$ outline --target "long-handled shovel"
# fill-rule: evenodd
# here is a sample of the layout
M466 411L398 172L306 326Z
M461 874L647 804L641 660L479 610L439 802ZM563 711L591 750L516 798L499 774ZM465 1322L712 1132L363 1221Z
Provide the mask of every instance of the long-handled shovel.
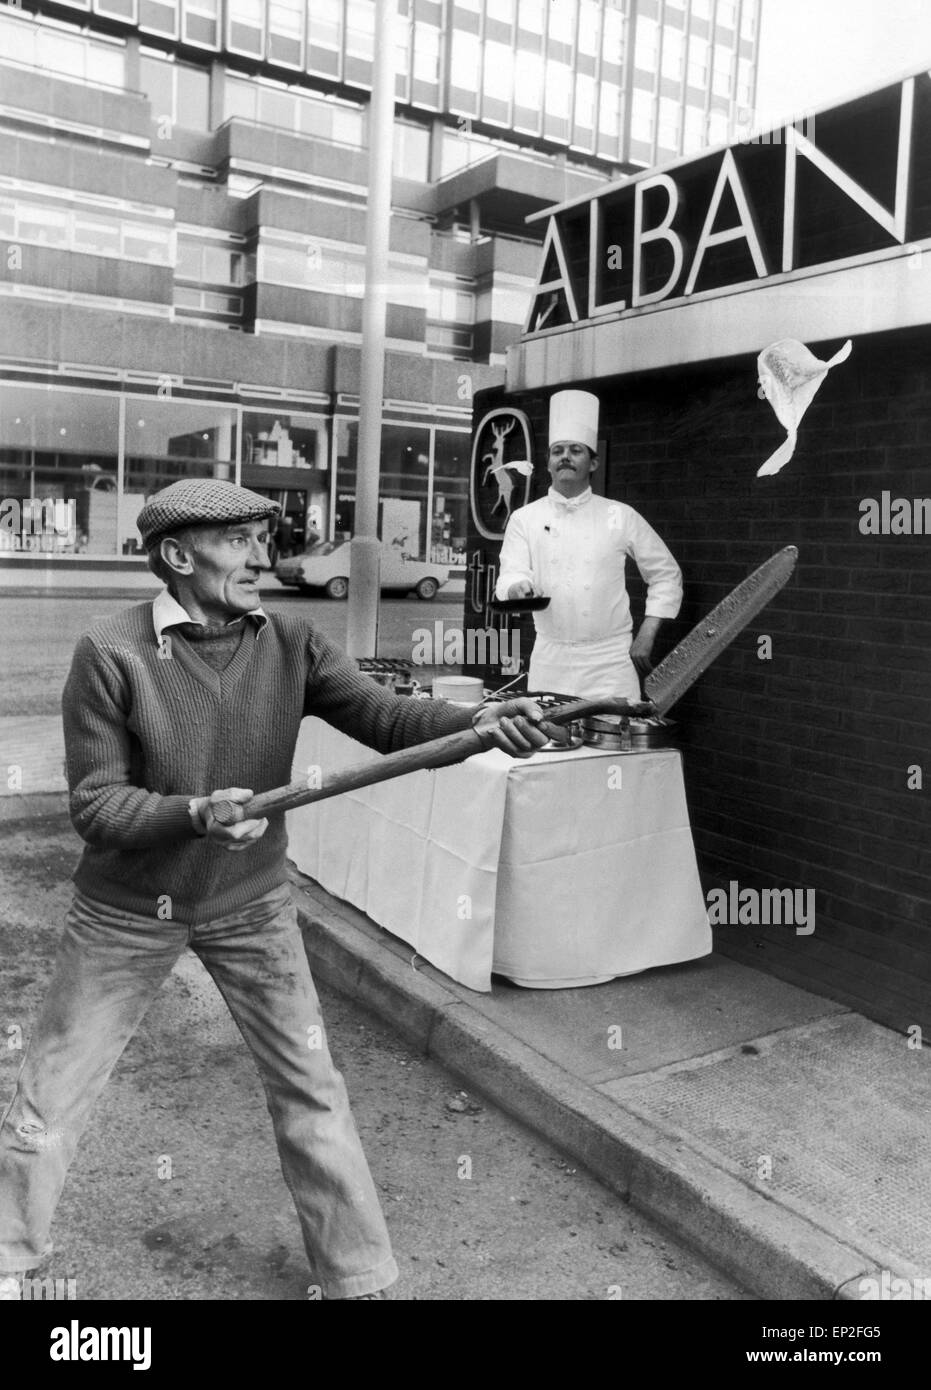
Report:
M776 553L722 600L665 658L649 675L645 683L648 702L635 703L620 699L577 700L547 712L547 725L563 725L597 714L609 713L634 716L664 714L784 585L794 569L798 552L792 545ZM228 801L213 804L213 815L222 825L233 825L245 819L265 817L416 771L453 765L487 749L487 744L472 728L387 755L377 756L333 774L323 786L311 785L305 781L259 794L243 805Z

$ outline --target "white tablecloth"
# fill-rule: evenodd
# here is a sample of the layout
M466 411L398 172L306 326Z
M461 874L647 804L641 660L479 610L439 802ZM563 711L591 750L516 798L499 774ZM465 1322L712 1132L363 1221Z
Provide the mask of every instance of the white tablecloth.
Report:
M564 753L540 753L528 760L513 760L494 750L450 768L420 772L289 812L290 855L297 867L333 894L353 904L443 972L476 991L490 991L492 970L530 988L575 987L703 956L711 951L711 935L696 864L684 791L680 753L672 749L625 756L582 748ZM321 767L324 775L376 755L317 719L304 720L295 755L294 778L305 778L308 767Z

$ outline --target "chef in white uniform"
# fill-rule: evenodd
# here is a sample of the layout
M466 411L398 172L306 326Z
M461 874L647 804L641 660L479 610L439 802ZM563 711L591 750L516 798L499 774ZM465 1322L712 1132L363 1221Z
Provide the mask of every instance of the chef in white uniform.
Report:
M546 497L518 509L508 522L501 549L496 598L515 599L533 594L550 596L550 606L535 613L536 638L529 669L529 689L593 698L618 697L636 701L641 698L640 676L651 670L651 653L662 621L677 616L682 600L682 573L667 546L644 518L626 504L594 495L589 480L597 465L599 398L586 391L570 390L555 393L550 402L548 470L553 481ZM646 615L635 637L625 581L626 557L633 558L647 586Z

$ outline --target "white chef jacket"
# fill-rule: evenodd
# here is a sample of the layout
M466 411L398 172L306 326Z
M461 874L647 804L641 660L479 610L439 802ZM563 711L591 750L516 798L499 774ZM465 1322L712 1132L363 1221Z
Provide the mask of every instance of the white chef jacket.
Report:
M496 598L505 599L512 584L528 579L536 593L551 596L549 607L534 614L537 635L530 665L529 688L589 697L620 696L635 700L641 698L639 677L629 657L633 626L625 580L626 558L632 556L647 586L646 617L675 618L682 602L682 573L667 546L644 518L628 505L594 495L590 489L570 500L551 487L547 496L516 511L509 520L501 548Z

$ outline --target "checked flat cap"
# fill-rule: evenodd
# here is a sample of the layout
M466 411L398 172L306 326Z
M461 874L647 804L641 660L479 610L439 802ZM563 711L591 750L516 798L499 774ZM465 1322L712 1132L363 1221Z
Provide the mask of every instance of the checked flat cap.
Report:
M190 478L174 483L151 496L139 513L137 523L144 547L149 550L164 536L176 529L194 525L223 525L266 518L281 512L280 504L247 489L219 480Z

